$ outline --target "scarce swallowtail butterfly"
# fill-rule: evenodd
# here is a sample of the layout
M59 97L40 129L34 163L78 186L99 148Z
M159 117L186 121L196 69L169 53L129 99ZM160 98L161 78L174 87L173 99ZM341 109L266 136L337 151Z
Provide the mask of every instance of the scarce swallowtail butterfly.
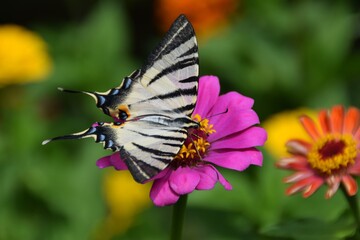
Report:
M197 96L199 68L198 61L198 47L193 27L184 15L180 15L172 25L159 45L153 50L144 66L123 79L121 85L103 93L79 91L91 96L95 99L97 107L101 109L104 113L116 119L114 123L98 123L83 132L52 138L43 142L45 144L53 140L66 139L76 139L92 137L98 142L103 143L105 149L110 149L119 153L136 181L142 183L150 179L167 167L177 154L187 137L189 128L197 128L200 124L192 119L191 115L195 107ZM79 92L77 91L63 90L71 92Z

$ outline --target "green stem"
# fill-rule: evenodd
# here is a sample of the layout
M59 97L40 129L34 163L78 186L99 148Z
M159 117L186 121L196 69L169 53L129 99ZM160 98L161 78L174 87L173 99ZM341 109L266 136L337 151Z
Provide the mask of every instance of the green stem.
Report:
M351 196L349 196L343 184L341 184L341 188L344 195L349 205L351 211L353 215L356 225L356 231L355 236L358 237L360 236L360 223L359 208L357 199L357 195Z
M183 223L185 212L187 201L187 195L181 195L178 201L174 206L173 209L173 213L171 231L171 240L181 240L182 237L182 233Z

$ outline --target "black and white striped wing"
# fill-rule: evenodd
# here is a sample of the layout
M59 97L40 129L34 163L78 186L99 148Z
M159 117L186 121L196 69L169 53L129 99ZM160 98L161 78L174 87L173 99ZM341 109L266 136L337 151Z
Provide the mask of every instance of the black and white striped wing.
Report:
M94 97L98 107L102 109L105 113L123 120L129 120L136 117L149 114L165 114L171 112L175 112L179 114L188 116L192 113L196 103L197 96L199 69L198 58L198 48L194 30L191 24L184 15L180 15L175 21L158 46L150 55L145 65L140 69L135 71L129 76L125 78L120 86L103 93L97 92L84 92Z
M97 126L94 126L82 132L54 138L43 142L45 144L53 140L68 139L78 139L90 137L94 138L96 142L102 142L105 149L110 149L114 151L118 151L122 160L124 160L130 171L136 181L142 183L151 178L167 167L179 151L187 136L187 130L177 126L170 126L166 123L169 122L169 118L157 117L151 116L151 117L132 122L116 123L102 123Z
M94 137L96 141L104 143L104 147L117 151L125 162L136 181L143 182L151 178L169 165L179 151L187 136L187 129L191 127L198 127L197 123L191 120L191 115L195 107L197 96L199 69L198 60L198 49L195 34L192 26L185 16L181 15L177 18L164 38L156 49L151 53L147 62L141 69L135 71L129 76L125 78L120 86L104 93L94 92L83 92L95 98L97 106L102 109L104 113L122 120L117 123L98 125L80 133L54 138L43 142L43 145L52 140L65 139L76 139L90 137Z
M140 82L147 90L162 100L175 111L187 115L191 114L196 104L199 72L198 49L197 42L193 27L184 15L180 15L175 21L159 45L150 55L147 64L141 69Z

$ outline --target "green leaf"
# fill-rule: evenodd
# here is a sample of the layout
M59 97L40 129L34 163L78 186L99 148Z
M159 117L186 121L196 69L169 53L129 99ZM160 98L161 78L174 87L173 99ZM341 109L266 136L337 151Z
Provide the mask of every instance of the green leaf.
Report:
M292 239L301 240L316 240L320 239L335 240L343 239L346 237L352 236L354 234L355 228L352 222L348 218L344 218L337 221L331 222L327 222L316 219L306 218L308 219L290 220L277 225L271 226L262 230L262 233L267 236L276 237L284 237Z

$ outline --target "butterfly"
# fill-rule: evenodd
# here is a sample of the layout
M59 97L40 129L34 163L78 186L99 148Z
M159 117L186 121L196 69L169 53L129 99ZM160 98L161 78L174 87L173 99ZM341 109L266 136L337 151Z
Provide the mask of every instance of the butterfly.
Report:
M45 140L42 145L54 140L67 139L78 139L90 137L94 138L96 142L102 142L105 149L110 149L118 153L127 166L133 177L138 182L143 183L155 176L169 165L179 151L188 136L188 128L199 128L199 123L192 119L191 115L194 110L197 98L199 70L198 49L197 41L192 25L184 15L180 15L174 22L160 43L150 54L144 66L123 79L121 85L104 92L95 92L64 90L70 92L79 92L87 94L94 98L97 106L106 114L117 120L111 123L98 122L86 130L81 132Z

